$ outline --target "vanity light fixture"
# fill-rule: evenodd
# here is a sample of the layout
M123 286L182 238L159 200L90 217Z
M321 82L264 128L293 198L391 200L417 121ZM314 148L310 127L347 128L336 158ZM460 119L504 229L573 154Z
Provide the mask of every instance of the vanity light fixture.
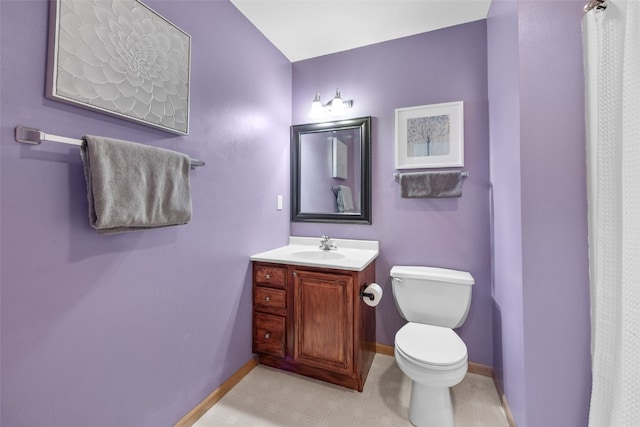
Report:
M326 104L323 105L320 99L320 93L316 93L315 97L312 103L309 116L313 118L321 117L323 115L328 112L332 115L338 115L342 114L353 106L353 100L343 100L341 97L340 90L336 88L336 93L333 99Z

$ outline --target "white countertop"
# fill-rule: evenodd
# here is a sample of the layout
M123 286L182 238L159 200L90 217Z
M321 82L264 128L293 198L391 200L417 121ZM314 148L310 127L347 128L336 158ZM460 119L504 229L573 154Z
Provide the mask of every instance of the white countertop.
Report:
M271 262L275 263L358 271L364 270L379 255L379 242L370 240L331 239L338 249L328 251L319 249L321 237L304 237L290 236L289 245L253 255L249 258L253 261Z

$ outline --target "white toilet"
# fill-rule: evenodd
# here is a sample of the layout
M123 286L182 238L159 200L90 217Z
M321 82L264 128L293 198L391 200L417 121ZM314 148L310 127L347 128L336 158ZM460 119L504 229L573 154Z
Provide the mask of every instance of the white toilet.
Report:
M409 322L398 331L395 337L395 358L399 367L412 381L411 401L409 411L409 419L416 427L454 427L453 411L449 388L461 382L467 371L467 347L453 329L462 325L466 318L470 307L472 286L475 280L469 272L430 267L408 266L394 266L391 270L393 296L401 316Z

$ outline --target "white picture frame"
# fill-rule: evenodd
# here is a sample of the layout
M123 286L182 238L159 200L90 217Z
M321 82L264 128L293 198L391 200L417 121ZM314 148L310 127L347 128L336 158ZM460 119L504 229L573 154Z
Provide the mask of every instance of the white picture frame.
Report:
M138 0L55 0L50 4L49 45L46 97L52 99L133 121L177 134L189 135L191 36Z
M464 114L463 101L401 108L395 109L395 169L443 168L464 166Z

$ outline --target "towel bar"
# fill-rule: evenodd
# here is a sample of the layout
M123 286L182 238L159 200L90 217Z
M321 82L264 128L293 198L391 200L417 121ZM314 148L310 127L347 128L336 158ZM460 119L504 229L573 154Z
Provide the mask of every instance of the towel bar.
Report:
M396 172L394 174L393 172L393 177L394 181L399 181L400 175L400 173ZM469 176L469 171L461 171L461 176L464 178L468 178Z
M56 142L70 145L79 146L83 146L83 140L50 134L49 134L37 129L20 126L15 126L15 138L17 142L29 144L37 145L44 141ZM193 168L206 165L204 161L196 159L191 159L190 164L192 169Z

